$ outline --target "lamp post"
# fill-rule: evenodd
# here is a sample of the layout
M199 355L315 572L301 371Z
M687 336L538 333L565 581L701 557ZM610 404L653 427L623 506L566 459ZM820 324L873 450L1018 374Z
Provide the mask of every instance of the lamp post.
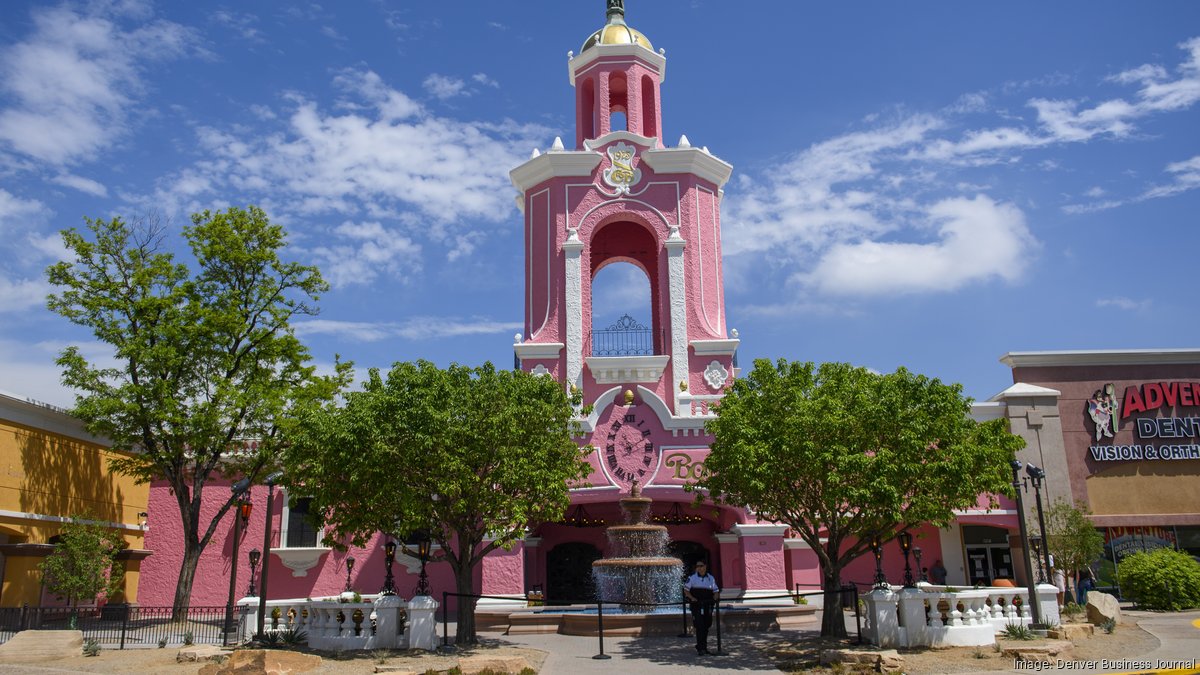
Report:
M421 567L419 575L418 583L413 592L414 596L428 596L430 593L426 570L426 565L430 553L431 545L431 539L427 534L423 534L418 542L418 555L421 561Z
M1022 464L1019 460L1013 459L1010 463L1012 470L1012 486L1016 495L1020 536L1022 545L1022 554L1027 572L1027 580L1028 600L1031 606L1031 611L1034 624L1041 625L1041 619L1040 604L1038 600L1036 585L1029 556L1030 545L1028 531L1026 524L1022 493L1022 484L1019 474Z
M231 573L224 626L223 645L227 645L233 619L237 576L237 572L240 543L242 529L247 525L252 509L248 496L250 478L244 478L231 485L231 490L234 496L236 507L233 530L233 542L231 560Z
M882 544L878 534L874 534L870 545L874 555L876 567L876 572L874 580L874 588L879 589L888 589L888 583L882 571Z
M1046 578L1042 564L1041 556L1042 538L1040 535L1034 534L1030 536L1031 550L1036 561L1037 571L1037 576L1038 584L1042 584L1046 582Z
M1050 560L1049 541L1046 535L1046 531L1042 501L1040 491L1046 474L1044 469L1031 464L1026 464L1026 472L1034 488L1042 546L1043 559L1039 562L1039 568L1042 569L1040 563L1044 562L1045 577L1039 576L1039 583L1048 582L1050 577Z
M351 579L351 574L356 562L355 557L349 557L345 560L346 574L346 582L344 590L346 592L352 592Z
M913 547L912 551L915 558L918 571L918 582L927 583L928 581L925 569L922 565L922 549L919 547Z
M909 559L910 552L912 545L912 535L906 531L900 533L897 538L905 560L904 588L916 588L912 575Z
M282 472L277 472L268 476L265 481L268 488L268 494L264 524L264 538L262 558L262 568L260 581L261 591L259 598L259 602L256 637L261 639L264 635L264 631L268 585L268 576L272 529L271 522L273 508L274 494L273 490L278 481L282 478Z
M255 571L261 557L261 551L256 548L249 551L249 560L251 569L250 574L250 579L247 594L248 597L253 597L258 596L255 587Z
M390 540L385 544L386 577L384 585L381 591L381 595L397 595L395 587L392 568L394 562L397 545L394 541Z

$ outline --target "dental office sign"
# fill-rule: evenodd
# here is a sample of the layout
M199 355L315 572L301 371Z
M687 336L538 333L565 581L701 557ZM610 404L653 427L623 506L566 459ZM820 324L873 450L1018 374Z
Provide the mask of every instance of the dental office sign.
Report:
M1140 417L1128 420L1135 413L1153 412L1161 409L1200 408L1200 382L1155 382L1127 387L1119 401L1112 383L1095 392L1086 405L1088 414L1094 424L1095 441L1099 443L1102 438L1110 438L1125 425L1131 425L1135 438L1142 443L1126 445L1093 445L1088 448L1093 461L1176 461L1200 459L1200 415L1173 417Z

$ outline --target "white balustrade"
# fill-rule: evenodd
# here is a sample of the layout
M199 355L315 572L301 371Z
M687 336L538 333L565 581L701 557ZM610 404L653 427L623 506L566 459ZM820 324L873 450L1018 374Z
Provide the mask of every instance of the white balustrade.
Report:
M436 610L439 604L431 598L422 596L406 601L396 596L381 596L373 601L364 598L363 602L344 602L337 600L268 600L263 633L304 632L311 648L335 651L392 648L400 649L415 648L431 650L436 646ZM252 640L257 630L259 598L243 598L237 604L246 608L240 633L243 641Z
M867 606L867 623L865 635L870 642L880 647L951 646L978 646L995 644L995 635L1011 623L1026 625L1032 624L1032 612L1027 589L998 587L986 587L961 590L922 583L915 589L888 588L875 590L862 596ZM1059 620L1054 586L1042 585L1037 588L1043 623L1054 626Z

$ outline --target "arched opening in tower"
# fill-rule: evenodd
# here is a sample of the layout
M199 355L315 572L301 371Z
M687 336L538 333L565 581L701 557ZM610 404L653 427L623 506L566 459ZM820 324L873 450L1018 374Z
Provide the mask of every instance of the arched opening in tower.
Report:
M591 285L590 320L591 332L588 353L594 356L633 356L662 354L666 342L661 328L658 278L660 278L658 247L653 235L642 224L626 221L605 224L596 233L590 246Z

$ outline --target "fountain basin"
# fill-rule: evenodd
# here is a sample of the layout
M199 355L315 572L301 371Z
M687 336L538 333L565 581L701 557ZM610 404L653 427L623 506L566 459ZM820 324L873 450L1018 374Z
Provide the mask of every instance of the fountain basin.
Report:
M563 607L509 610L495 609L476 611L477 625L481 631L499 631L509 635L558 633L567 635L594 636L598 634L598 619L595 605L574 605ZM726 634L769 632L810 628L816 623L818 607L803 605L775 606L721 604L721 630ZM660 608L666 611L655 613L625 613L606 605L603 620L605 636L677 636L683 629L684 606ZM689 613L687 620L689 627L692 621Z

